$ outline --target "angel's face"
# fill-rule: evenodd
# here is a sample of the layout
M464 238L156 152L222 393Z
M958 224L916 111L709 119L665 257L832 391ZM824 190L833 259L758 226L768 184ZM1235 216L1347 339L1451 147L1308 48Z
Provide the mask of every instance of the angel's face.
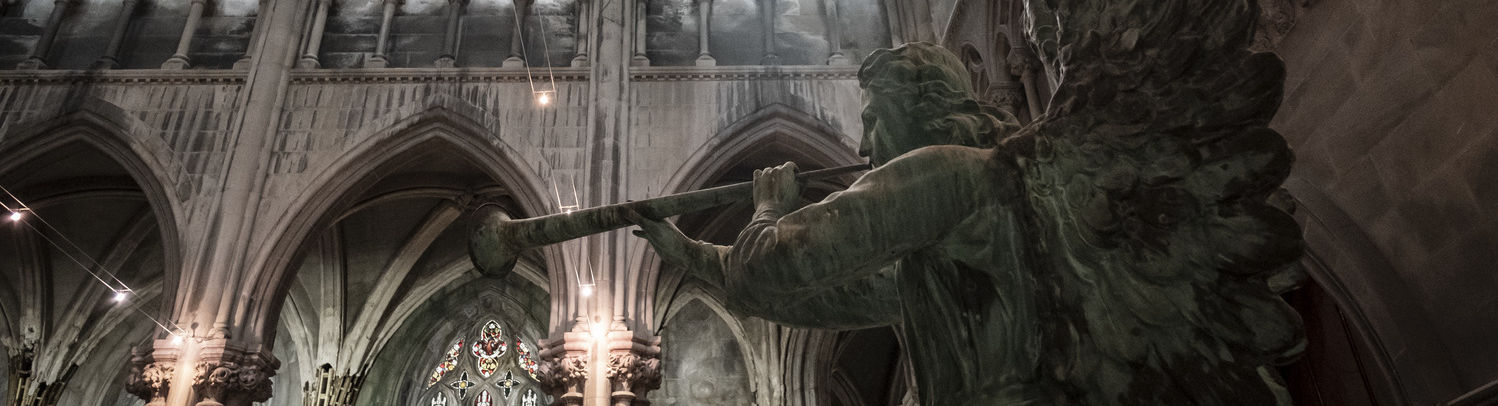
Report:
M920 135L911 131L910 121L912 117L897 98L872 88L864 93L865 107L862 113L862 119L864 126L864 136L859 149L860 156L868 157L872 165L879 166L909 151L926 146L917 139Z

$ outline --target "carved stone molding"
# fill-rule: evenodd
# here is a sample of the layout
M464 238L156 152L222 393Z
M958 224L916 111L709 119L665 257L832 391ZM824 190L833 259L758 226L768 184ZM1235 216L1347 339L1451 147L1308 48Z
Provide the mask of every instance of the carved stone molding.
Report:
M659 388L662 379L660 360L657 356L644 356L632 352L610 354L606 375L612 384L615 393L622 392L632 392L636 398L643 398L647 391Z
M272 394L270 377L275 374L275 367L252 359L239 362L225 361L203 361L195 364L193 388L203 395L204 399L197 406L221 406L226 399L235 396L245 396L256 403L268 400Z
M568 355L546 359L538 363L537 377L542 390L566 404L580 404L588 373L588 361L585 355Z
M174 364L166 362L151 362L141 366L133 367L125 387L126 391L146 401L150 404L158 404L163 403L168 391L172 377L175 371Z
M164 405L168 394L175 371L175 361L157 360L149 350L143 351L139 348L132 350L131 369L125 384L125 391L147 402L147 406L155 406Z

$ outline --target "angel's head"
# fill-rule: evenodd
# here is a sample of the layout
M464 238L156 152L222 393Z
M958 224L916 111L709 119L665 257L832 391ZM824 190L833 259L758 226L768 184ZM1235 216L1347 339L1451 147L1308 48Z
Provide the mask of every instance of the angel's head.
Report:
M971 80L965 66L955 54L935 44L917 42L890 49L875 50L864 62L859 72L860 85L864 88L864 137L859 154L869 157L872 164L879 165L912 150L931 145L961 145L977 147L991 147L997 144L998 138L1018 128L1012 116L974 98Z

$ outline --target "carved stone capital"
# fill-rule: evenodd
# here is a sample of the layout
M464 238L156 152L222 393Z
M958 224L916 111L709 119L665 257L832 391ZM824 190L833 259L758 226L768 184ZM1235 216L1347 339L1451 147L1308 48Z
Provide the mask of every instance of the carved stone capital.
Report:
M206 397L198 406L218 405L226 398L235 394L243 394L257 402L267 400L271 397L271 386L270 377L275 374L273 370L259 365L220 361L202 361L195 366L193 387Z
M272 394L270 378L275 375L275 371L279 364L274 358L257 353L231 354L224 355L238 355L212 360L200 361L194 366L192 386L203 398L197 406L220 406L228 399L242 397L254 402L262 402L269 399Z
M657 356L644 356L631 352L610 354L609 363L605 372L612 385L614 392L632 392L636 398L643 398L646 392L659 388L662 378L660 360Z
M125 387L126 391L150 403L156 403L164 401L168 391L172 377L175 371L173 363L163 362L151 362L141 366L133 366Z
M570 388L581 385L587 377L588 360L582 356L565 356L542 361L538 365L538 379L541 386L549 392L564 392Z
M1024 88L1022 84L1018 82L999 82L993 84L988 88L986 93L983 98L1000 108L1010 112L1015 113L1025 106L1026 102L1024 94Z
M164 405L168 394L175 371L175 360L158 360L149 349L132 349L131 368L125 384L125 390L147 402L148 405Z
M1009 69L1010 74L1017 77L1021 77L1028 73L1032 73L1037 71L1042 67L1041 62L1035 54L1027 47L1012 47L1010 52L1006 57L1006 63Z

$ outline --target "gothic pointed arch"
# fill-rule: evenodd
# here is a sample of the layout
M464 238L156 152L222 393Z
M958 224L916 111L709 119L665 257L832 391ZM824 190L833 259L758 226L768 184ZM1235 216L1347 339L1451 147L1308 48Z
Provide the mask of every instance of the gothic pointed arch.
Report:
M143 125L115 105L97 98L88 98L78 105L58 115L22 123L14 127L25 129L5 135L0 141L0 156L8 157L0 163L0 176L18 171L18 165L26 164L43 155L65 148L81 145L100 152L122 168L145 197L150 206L160 232L168 268L174 272L182 265L181 237L186 232L181 226L186 223L186 210L184 201L191 197L188 193L192 189L184 186L180 167L167 145L158 138L136 135L133 130Z
M12 355L23 354L15 367L31 370L30 377L19 382L26 401L59 404L99 403L122 394L120 375L125 372L131 347L165 333L155 321L172 302L182 260L180 250L184 201L175 181L180 179L159 139L137 136L130 131L139 124L112 105L95 99L87 99L57 115L12 126L26 130L6 134L0 142L0 183L9 191L0 200L13 209L23 203L31 212L4 227L0 254L0 342Z
M744 180L745 171L795 160L805 170L854 164L864 161L857 156L858 134L846 134L806 113L783 104L773 104L745 117L721 130L694 152L665 184L663 190L676 193L704 188L726 180ZM628 284L641 288L624 290L634 295L650 292L670 292L676 289L660 284L662 280L671 283L679 280L679 275L662 275L658 260L643 241L630 241L628 256L637 265L628 277ZM643 325L654 326L657 309L638 309L634 312ZM627 297L625 302L636 306L655 298Z
M369 187L384 173L417 154L439 148L470 164L501 185L503 196L514 205L509 209L522 213L536 213L544 211L547 205L540 178L524 161L521 150L498 138L497 131L485 128L459 105L434 98L426 110L405 114L388 127L357 138L361 141L336 158L322 173L311 180L289 204L288 215L271 226L271 242L266 244L251 266L264 271L251 274L247 285L253 297L270 298L255 304L254 309L240 309L256 337L268 337L275 327L274 321L293 273L292 265L297 251L315 230L327 227L341 211L355 205L349 200L357 193ZM454 207L463 211L471 208Z

